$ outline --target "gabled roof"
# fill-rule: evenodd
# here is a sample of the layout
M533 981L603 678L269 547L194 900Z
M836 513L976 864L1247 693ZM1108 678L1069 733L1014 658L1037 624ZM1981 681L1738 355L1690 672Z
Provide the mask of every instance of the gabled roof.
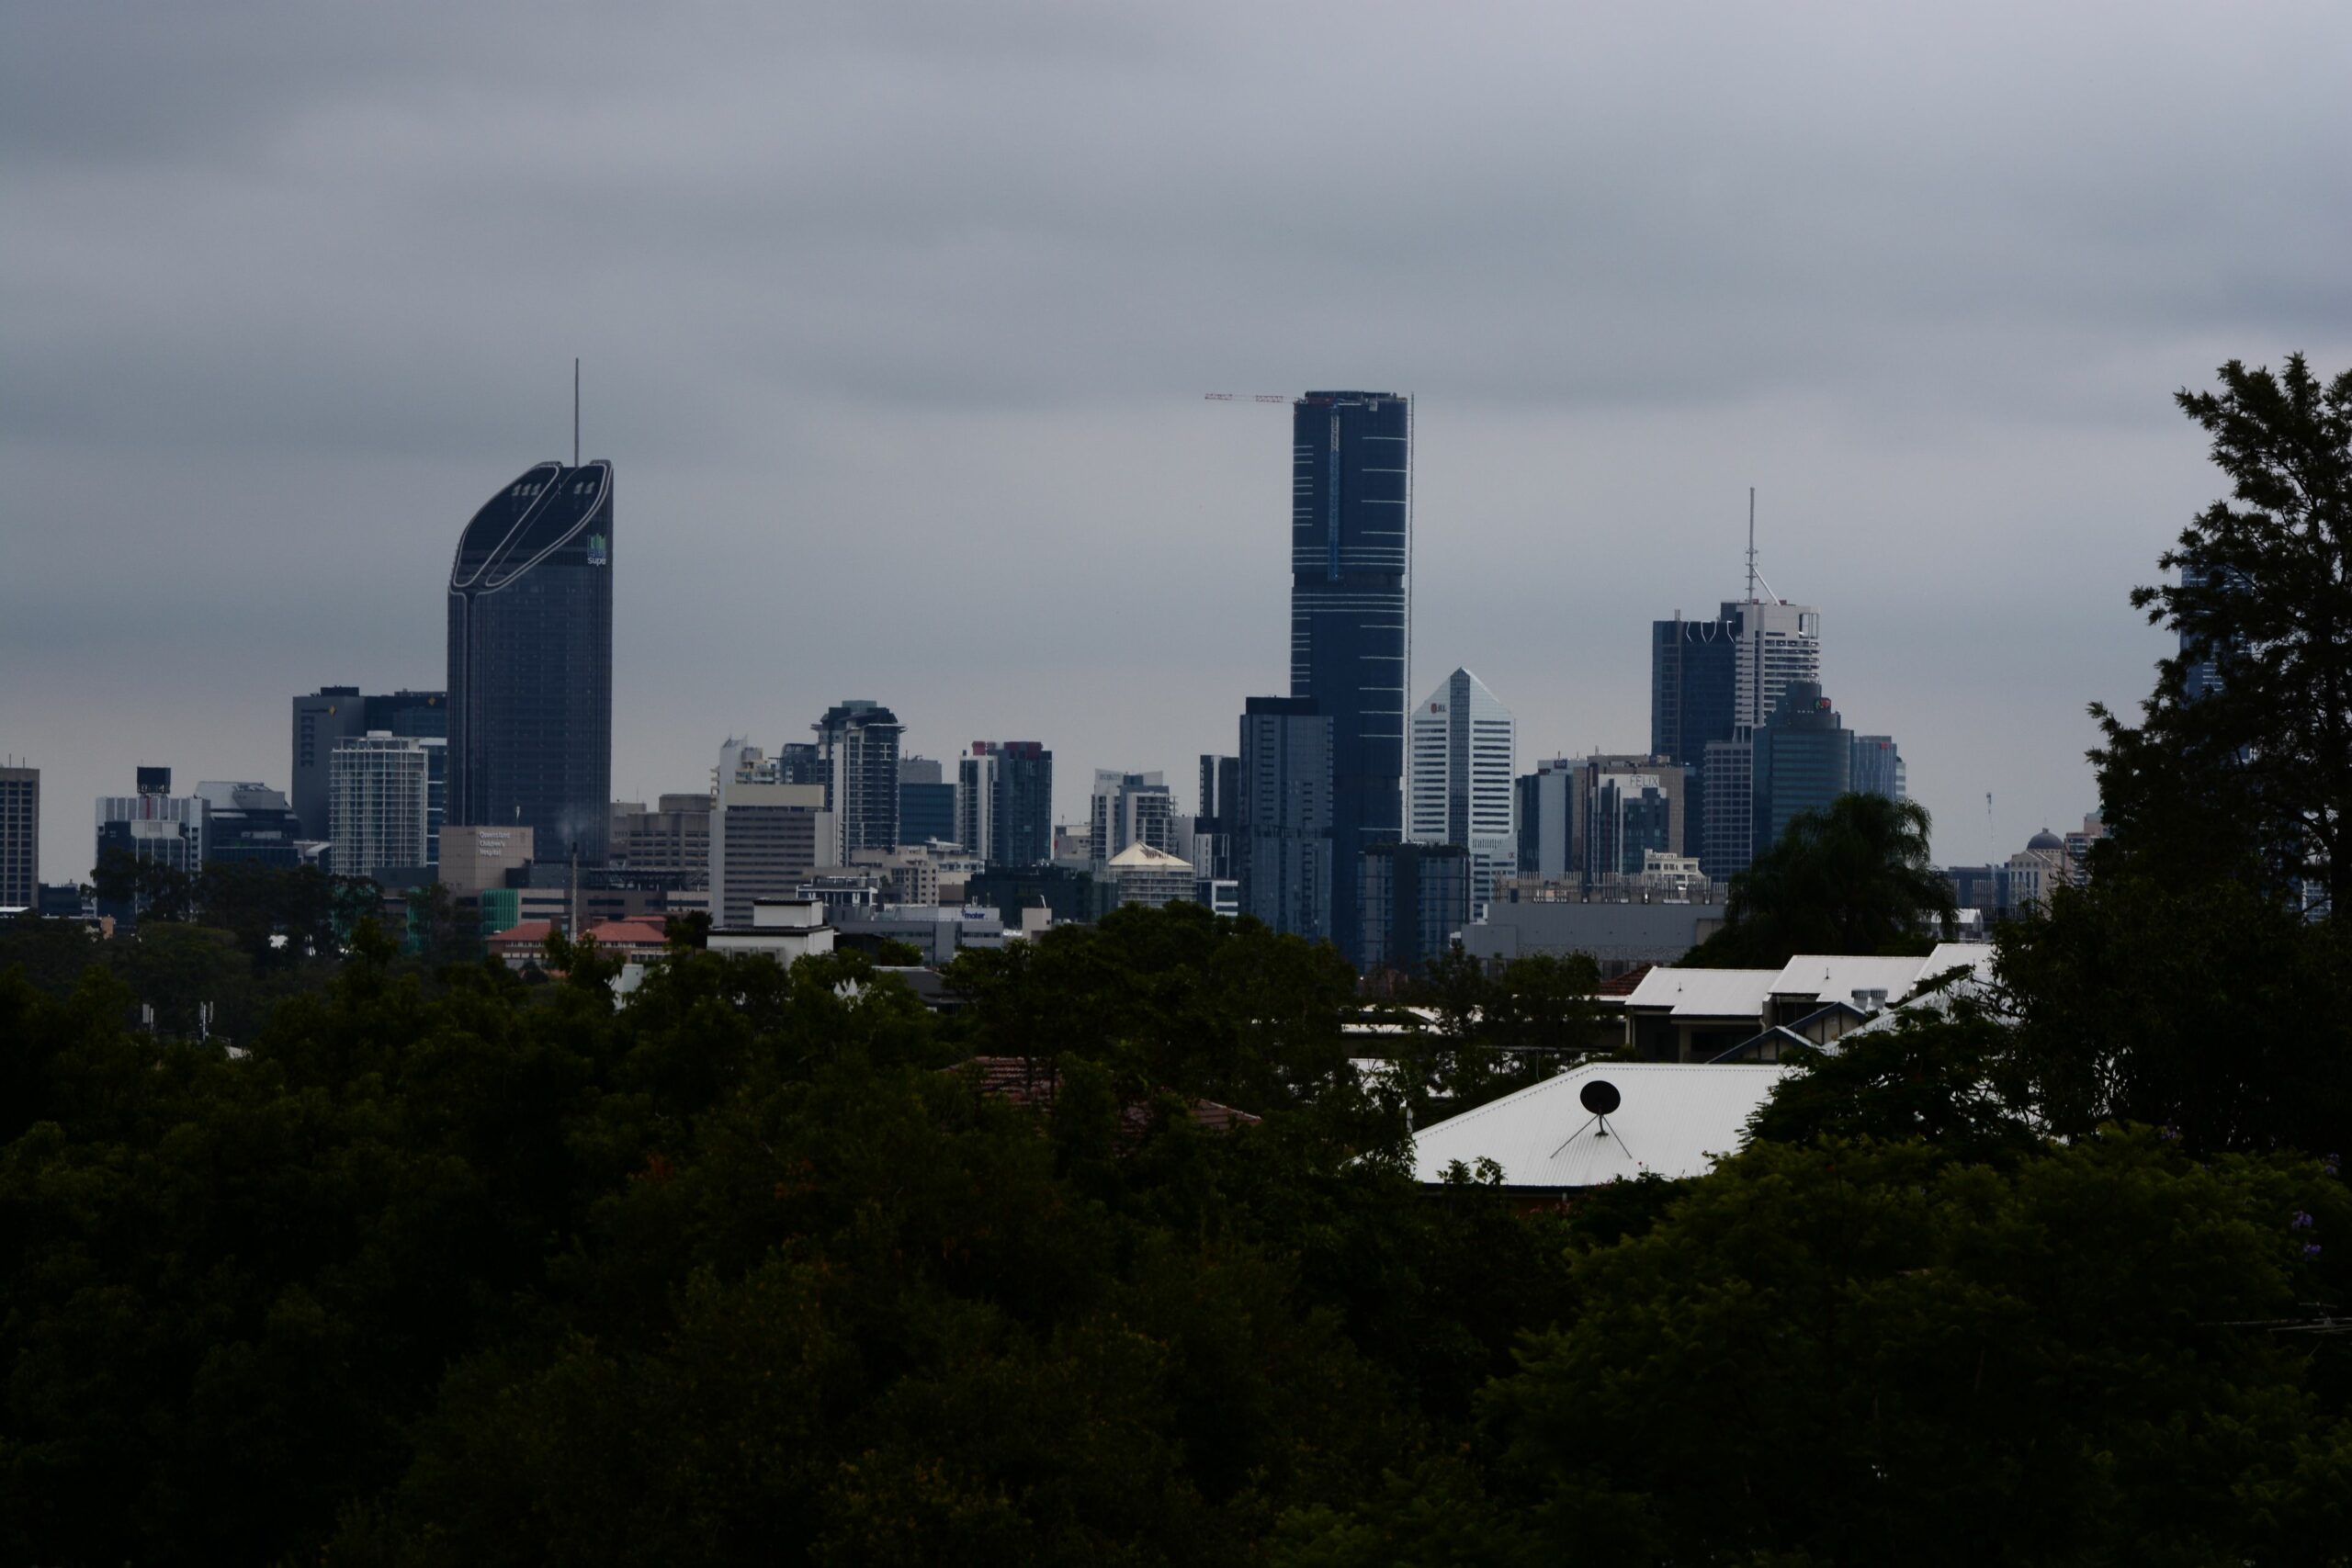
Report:
M1990 982L1996 949L1990 942L1958 943L1939 943L1924 962L1913 986L1929 981L1955 968L1965 967L1971 970L1973 978L1979 983Z
M1659 966L1654 964L1642 964L1616 976L1601 981L1594 995L1600 998L1625 998L1631 996L1648 974Z
M1580 1188L1651 1173L1670 1179L1702 1175L1719 1156L1739 1148L1747 1122L1788 1068L1773 1066L1695 1065L1611 1061L1589 1064L1421 1130L1413 1140L1417 1179L1438 1183L1450 1163L1491 1159L1502 1168L1505 1186L1547 1189ZM1603 1119L1587 1109L1579 1099L1586 1085L1604 1081L1617 1089L1622 1102Z
M1800 954L1790 959L1770 986L1773 996L1803 998L1822 1003L1849 999L1856 989L1883 989L1890 999L1902 997L1918 978L1924 960L1917 956L1878 957L1869 956Z
M1672 1018L1760 1018L1781 971L1766 969L1713 969L1659 966L1646 973L1624 1002L1626 1010L1664 1011Z

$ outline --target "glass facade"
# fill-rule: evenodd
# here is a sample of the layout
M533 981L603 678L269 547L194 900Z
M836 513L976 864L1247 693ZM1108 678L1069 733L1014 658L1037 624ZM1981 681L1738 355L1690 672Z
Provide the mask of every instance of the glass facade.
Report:
M1415 975L1449 950L1453 937L1468 924L1471 916L1473 874L1469 851L1453 843L1374 844L1363 855L1364 967L1369 971L1391 969Z
M1406 692L1409 659L1410 401L1387 392L1316 391L1294 404L1291 695L1312 700L1331 726L1329 931L1350 960L1362 966L1364 928L1359 883L1364 849L1402 838Z
M1753 852L1759 854L1780 838L1799 813L1824 811L1851 786L1852 737L1816 682L1798 682L1789 684L1770 723L1754 736Z
M547 461L527 471L479 511L461 537L449 584L447 820L453 826L530 826L542 856L600 864L606 859L610 798L613 496L612 466L600 460L575 468Z

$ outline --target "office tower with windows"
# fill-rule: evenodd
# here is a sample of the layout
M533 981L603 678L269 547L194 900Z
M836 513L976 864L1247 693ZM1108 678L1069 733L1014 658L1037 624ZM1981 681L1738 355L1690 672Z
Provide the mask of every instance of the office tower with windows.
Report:
M1039 741L973 741L959 762L956 792L957 843L990 868L1017 869L1046 863L1053 856L1052 784L1053 753Z
M1575 872L1574 840L1580 762L1573 759L1556 758L1539 761L1535 772L1515 780L1515 805L1518 874L1556 883Z
M813 725L835 839L827 864L847 864L849 853L861 850L888 850L899 843L899 747L903 728L890 710L869 699L848 699L832 706Z
M1238 818L1239 761L1238 757L1203 753L1199 760L1199 809L1194 818L1193 854L1196 874L1204 881L1229 882L1237 877L1235 841Z
M422 867L427 861L428 741L373 731L338 744L331 759L330 810L336 830L329 854L330 869L339 875L373 877L385 871Z
M40 771L32 767L0 766L0 908L38 908L40 905L39 848L40 820Z
M256 782L204 781L198 785L196 794L206 801L207 839L206 863L243 863L290 868L300 864L300 828L286 794Z
M1409 400L1386 392L1314 390L1294 404L1292 547L1291 695L1313 702L1330 726L1330 933L1351 962L1361 963L1363 925L1358 885L1364 848L1403 837L1404 724L1409 666L1410 472L1412 428Z
M389 694L363 694L357 686L329 686L292 698L292 748L289 802L303 839L330 841L334 831L329 811L331 759L336 745L373 731L423 739L446 739L449 731L447 693L401 689ZM438 831L446 819L447 751L445 747L428 750L428 853L437 855Z
M632 884L682 890L707 886L713 802L710 794L688 792L661 795L652 809L616 813L610 852L616 868L625 868Z
M957 843L956 782L944 777L943 764L936 760L907 755L899 761L899 839L906 844L919 846L933 841Z
M614 484L612 465L602 460L570 468L550 460L531 468L481 507L460 536L448 587L447 788L445 820L455 826L530 826L542 858L601 865L606 858L611 786Z
M1364 967L1367 973L1391 969L1409 975L1421 973L1430 960L1443 955L1471 919L1475 855L1463 846L1450 843L1408 842L1369 846L1363 855Z
M1161 772L1125 773L1114 770L1096 770L1091 803L1091 854L1098 879L1106 873L1110 861L1132 844L1142 843L1164 852L1175 852L1176 827L1173 797Z
M170 768L141 766L135 770L135 795L98 797L96 803L95 868L102 874L108 869L156 863L192 878L201 871L205 860L207 803L201 795L173 796ZM130 919L139 911L132 902L99 898L96 912L119 919Z
M1856 793L1877 795L1897 803L1907 798L1907 768L1894 739L1888 736L1855 735L1852 739L1851 790Z
M1798 814L1826 811L1833 801L1850 790L1853 739L1816 682L1800 681L1790 683L1770 722L1755 733L1753 772L1754 853L1775 844Z
M1333 839L1332 722L1311 698L1248 698L1240 724L1235 849L1241 910L1275 930L1316 941L1333 940Z
M1652 754L1687 769L1684 838L1697 843L1709 877L1724 878L1747 865L1753 826L1747 823L1747 780L1722 772L1746 766L1747 739L1767 721L1791 682L1821 678L1820 614L1814 608L1751 595L1746 601L1724 602L1713 621L1663 620L1652 623ZM1721 809L1709 797L1710 788L1719 783L1726 795ZM1710 750L1726 747L1711 768Z
M1470 852L1473 914L1481 914L1492 902L1497 877L1511 873L1517 859L1514 816L1515 725L1511 715L1476 675L1459 668L1414 708L1410 721L1407 808L1408 840L1420 843L1455 843Z
M1576 861L1587 892L1620 887L1644 873L1648 853L1679 856L1685 852L1685 769L1653 756L1595 756L1583 761L1577 774L1578 803Z
M1704 749L1697 792L1702 829L1699 848L1702 872L1710 880L1725 881L1749 866L1756 847L1753 781L1754 740L1745 732L1737 739L1710 741Z
M827 786L820 783L781 783L784 768L739 739L724 745L716 773L708 832L710 910L716 927L750 928L754 899L795 897L810 872L821 864L837 864L838 830L827 805Z

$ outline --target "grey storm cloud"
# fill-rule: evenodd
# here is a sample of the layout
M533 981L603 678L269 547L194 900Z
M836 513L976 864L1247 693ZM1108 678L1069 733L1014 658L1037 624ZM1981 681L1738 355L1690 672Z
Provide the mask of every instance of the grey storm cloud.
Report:
M2340 6L1981 7L1111 4L327 6L221 3L0 6L0 748L44 767L46 876L82 871L89 798L157 761L182 777L286 777L288 696L322 682L440 684L443 574L459 526L492 489L569 442L569 358L586 358L586 446L617 463L616 788L628 796L695 785L725 733L789 739L843 694L890 701L931 755L982 736L1042 738L1057 750L1066 810L1093 765L1170 768L1230 745L1240 698L1284 681L1287 430L1281 412L1200 397L1360 384L1418 393L1416 685L1467 663L1519 714L1522 759L1646 740L1645 622L1737 592L1747 485L1760 489L1766 576L1826 614L1827 686L1852 726L1898 736L1949 859L1977 858L2092 807L2085 703L2136 699L2163 645L2123 600L2215 480L2167 395L2229 356L2352 358L2352 121L2341 84L2352 18Z

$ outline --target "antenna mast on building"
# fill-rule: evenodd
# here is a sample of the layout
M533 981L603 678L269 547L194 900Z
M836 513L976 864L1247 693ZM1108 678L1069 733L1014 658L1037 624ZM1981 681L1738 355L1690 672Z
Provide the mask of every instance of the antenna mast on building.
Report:
M574 451L574 468L580 467L580 359L575 355L574 367L574 416L573 420ZM1752 523L1751 519L1751 558L1752 554Z
M1757 601L1757 487L1751 483L1747 490L1747 602L1754 605ZM574 402L579 402L579 359L571 363L571 374L574 378Z

